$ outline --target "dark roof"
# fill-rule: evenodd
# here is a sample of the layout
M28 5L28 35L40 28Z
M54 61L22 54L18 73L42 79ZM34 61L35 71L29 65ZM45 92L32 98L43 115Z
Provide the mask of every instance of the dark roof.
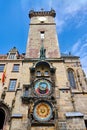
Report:
M61 53L61 57L66 58L79 58L79 56L75 56L70 53L69 54Z

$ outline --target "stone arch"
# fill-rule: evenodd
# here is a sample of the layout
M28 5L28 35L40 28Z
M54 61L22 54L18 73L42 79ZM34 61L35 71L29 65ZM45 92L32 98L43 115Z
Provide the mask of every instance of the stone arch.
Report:
M37 63L36 61L35 67L34 65L35 69L40 66L42 66L47 67L50 72L51 73L55 73L56 68L54 67L53 67L52 63L50 63L46 61L38 61Z
M51 65L46 61L40 61L35 64L35 68L38 66L43 65L41 64L48 66L50 69L51 67Z
M0 101L0 118L2 115L2 118L0 119L1 123L0 128L1 130L4 126L5 125L10 121L10 116L11 114L10 107L2 101Z
M5 112L1 107L0 109L0 118L1 116L0 121L0 130L3 129L4 124L5 120Z

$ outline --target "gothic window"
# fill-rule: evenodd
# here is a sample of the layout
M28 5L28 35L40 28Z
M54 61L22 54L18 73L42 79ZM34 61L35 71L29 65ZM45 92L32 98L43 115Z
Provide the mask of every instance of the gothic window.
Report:
M0 130L2 130L4 125L5 118L5 114L4 110L0 108Z
M74 75L74 71L72 69L68 69L68 77L70 84L70 85L72 88L76 88L75 80Z
M6 64L0 64L0 72L3 72L5 65Z
M12 72L13 71L14 72L18 72L19 70L19 64L14 64Z
M9 90L10 91L15 91L16 84L17 80L15 79L10 79Z

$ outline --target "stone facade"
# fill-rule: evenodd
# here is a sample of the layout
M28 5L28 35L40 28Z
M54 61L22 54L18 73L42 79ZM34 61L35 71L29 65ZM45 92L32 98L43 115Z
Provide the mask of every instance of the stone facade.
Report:
M11 49L7 55L1 55L0 58L0 129L3 130L86 130L87 128L87 80L85 74L82 69L79 57L70 55L60 55L59 47L56 30L54 18L56 14L54 10L48 11L44 11L36 12L32 10L29 14L30 19L31 19L27 45L26 54L20 54L15 47ZM41 39L41 33L44 34L44 39ZM45 55L44 59L43 59L42 55Z

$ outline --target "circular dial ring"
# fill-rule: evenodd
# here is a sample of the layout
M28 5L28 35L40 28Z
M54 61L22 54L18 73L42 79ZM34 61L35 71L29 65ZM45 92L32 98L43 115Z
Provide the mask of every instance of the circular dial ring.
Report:
M44 122L50 120L52 116L52 105L50 103L46 101L42 101L42 102L37 103L34 108L34 112L33 115L34 113L34 117L37 121L41 122Z
M45 96L50 94L52 90L52 86L51 83L46 80L41 79L43 80L38 80L35 84L34 89L36 94L41 96Z

